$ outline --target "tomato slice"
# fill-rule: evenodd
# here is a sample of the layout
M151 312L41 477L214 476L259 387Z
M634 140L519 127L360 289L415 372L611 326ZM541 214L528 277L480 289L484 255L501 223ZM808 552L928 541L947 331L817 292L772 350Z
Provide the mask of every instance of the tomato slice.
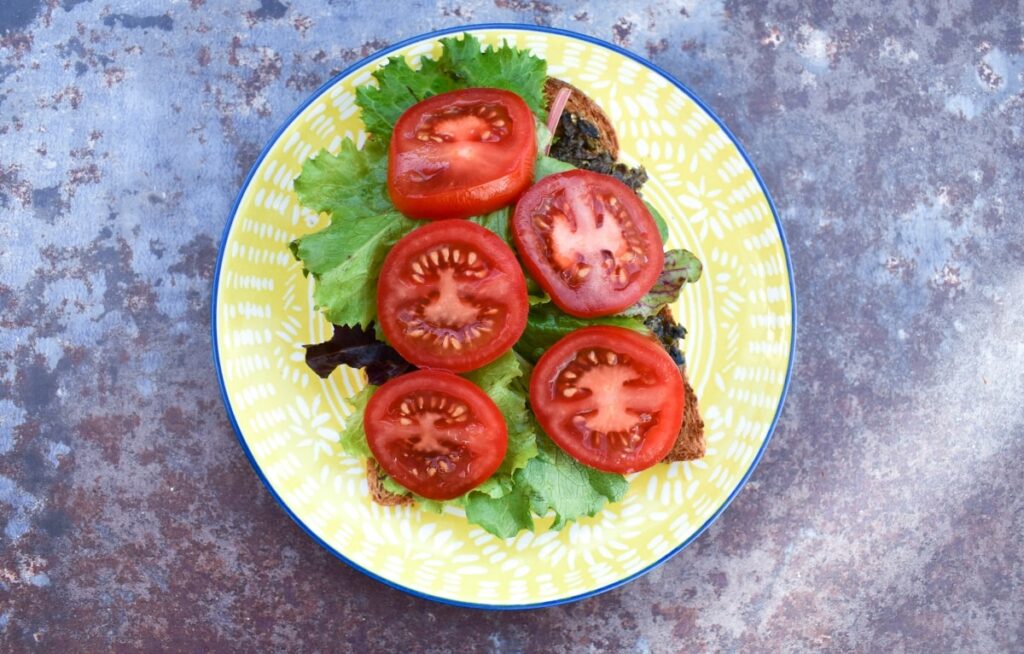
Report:
M540 358L533 372L530 385L530 403L542 427L557 445L581 463L607 472L628 473L646 469L661 460L671 450L681 427L685 405L684 387L680 371L669 355L655 342L634 331L619 327L599 326L580 329L562 338Z
M546 177L528 190L517 203L513 220L513 236L517 247L529 272L563 311L575 316L591 317L616 314L635 303L651 289L662 270L664 261L663 246L656 224L644 204L631 189L612 177L584 170L574 170Z
M381 270L377 293L378 320L388 342L408 361L420 367L466 372L489 363L511 348L525 329L528 310L527 288L524 275L511 248L500 238L485 228L469 221L447 220L424 225L400 239L386 257Z
M440 94L413 105L397 121L389 146L388 189L393 202L402 213L411 217L428 219L461 218L487 213L512 203L531 183L537 150L534 119L527 105L518 95L504 90L487 88L472 88Z
M453 374L440 371L417 371L391 379L375 391L365 409L364 426L370 450L380 466L402 486L423 497L436 500L453 499L475 488L495 472L504 458L507 448L507 430L503 415L492 400L474 384Z

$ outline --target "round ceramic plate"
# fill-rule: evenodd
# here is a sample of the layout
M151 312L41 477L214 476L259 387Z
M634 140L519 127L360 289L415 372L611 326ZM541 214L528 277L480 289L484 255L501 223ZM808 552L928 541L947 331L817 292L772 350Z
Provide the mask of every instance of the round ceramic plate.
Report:
M782 230L762 181L731 134L690 91L651 64L615 46L573 33L527 26L485 25L437 32L400 43L349 68L318 91L292 115L260 155L237 199L220 250L213 299L213 336L215 360L227 410L245 452L270 491L301 527L337 557L374 577L409 592L445 602L491 608L535 607L574 600L617 586L658 565L687 545L723 510L748 477L768 441L784 399L793 351L794 298L790 266ZM559 531L549 530L551 519L538 520L537 529L503 541L466 522L460 509L438 515L408 507L384 508L370 501L363 462L342 453L338 435L350 411L344 401L365 383L359 370L342 369L322 381L305 366L303 345L329 339L330 325L313 309L312 284L288 250L289 241L325 226L329 218L301 209L291 186L304 161L323 147L335 152L344 137L358 137L362 126L354 92L388 56L437 56L440 36L470 31L486 44L508 43L547 59L549 74L571 82L597 101L613 121L625 160L643 164L651 176L642 193L669 221L668 248L684 247L696 253L706 266L699 283L685 288L674 312L690 332L684 344L688 367L706 424L708 455L699 461L661 465L633 476L625 499Z

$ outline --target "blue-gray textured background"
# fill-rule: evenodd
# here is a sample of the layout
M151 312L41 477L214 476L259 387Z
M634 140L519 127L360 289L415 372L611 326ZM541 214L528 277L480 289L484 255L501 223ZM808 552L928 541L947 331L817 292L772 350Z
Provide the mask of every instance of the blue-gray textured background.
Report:
M520 0L379 3L244 1L2 0L0 8L0 647L5 651L213 650L380 651L1004 651L1024 651L1024 401L1024 51L1022 6L1016 0L921 2L779 0L760 4L710 0L573 3ZM334 73L389 43L438 27L483 21L518 21L570 28L618 43L662 65L707 101L744 143L772 191L792 247L801 312L798 355L791 396L766 457L737 501L698 542L661 568L624 588L575 605L529 613L489 614L445 607L405 596L346 568L305 536L263 490L234 439L219 400L210 355L208 302L219 237L238 186L265 142L297 104Z

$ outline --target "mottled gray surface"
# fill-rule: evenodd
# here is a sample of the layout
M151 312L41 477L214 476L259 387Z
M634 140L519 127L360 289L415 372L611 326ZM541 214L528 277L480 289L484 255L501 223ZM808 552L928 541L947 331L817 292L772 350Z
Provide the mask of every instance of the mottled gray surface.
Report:
M1024 651L1024 308L1024 11L1017 1L890 2L795 2L572 3L522 0L418 2L384 16L343 2L4 0L0 5L0 579L0 651L216 650L495 651ZM612 40L656 61L700 94L744 142L772 190L792 246L800 304L799 349L790 399L764 460L737 501L695 545L641 580L595 599L546 611L496 614L450 608L402 595L342 565L301 532L262 488L234 439L220 403L210 357L208 301L218 240L236 190L265 141L298 103L336 71L387 44L432 28L493 20L553 24Z

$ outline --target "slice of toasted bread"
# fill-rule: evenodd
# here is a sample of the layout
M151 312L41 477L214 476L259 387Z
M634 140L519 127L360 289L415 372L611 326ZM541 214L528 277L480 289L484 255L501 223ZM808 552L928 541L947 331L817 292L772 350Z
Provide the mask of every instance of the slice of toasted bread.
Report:
M385 477L385 473L379 465L372 457L366 460L367 478L369 490L372 499L377 503L384 506L398 506L411 504L413 500L411 496L395 494L387 490L383 487L383 480Z
M618 160L619 146L614 128L607 116L599 106L591 98L574 86L559 79L550 77L545 81L544 94L549 106L555 97L562 88L568 88L572 92L565 106L565 111L575 114L591 123L597 128L602 146L607 150L613 160Z
M685 366L679 366L685 387L685 408L682 426L674 446L662 461L668 462L694 460L702 458L706 453L706 442L704 432L704 423L699 411L698 400L686 374Z
M685 386L685 404L683 422L673 448L663 460L665 462L692 460L702 458L706 452L706 442L704 432L704 423L699 410L698 399L686 373L685 363L678 366ZM662 342L676 361L683 361L682 353L677 348L677 342L674 333L670 342ZM675 324L672 312L667 306L662 308L658 315L670 324Z

